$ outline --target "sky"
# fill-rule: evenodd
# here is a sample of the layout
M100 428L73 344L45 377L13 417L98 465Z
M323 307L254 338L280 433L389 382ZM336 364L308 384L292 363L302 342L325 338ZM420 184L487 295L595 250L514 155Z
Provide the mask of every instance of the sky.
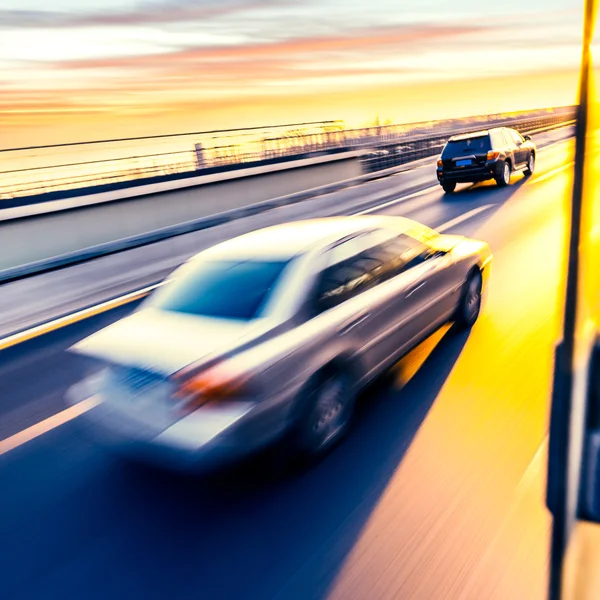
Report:
M90 139L310 121L341 120L353 127L371 123L375 118L396 123L572 104L576 101L583 0L505 0L493 3L475 0L141 0L0 0L0 147Z

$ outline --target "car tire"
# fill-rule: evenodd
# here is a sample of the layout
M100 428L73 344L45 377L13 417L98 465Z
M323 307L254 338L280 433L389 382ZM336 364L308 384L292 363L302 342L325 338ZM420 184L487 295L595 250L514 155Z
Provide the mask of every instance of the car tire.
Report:
M525 176L530 176L533 174L535 166L535 155L532 153L530 153L527 161L527 165L525 170L524 171Z
M353 417L356 397L350 376L337 368L329 368L316 375L305 392L304 402L305 406L292 440L292 452L293 458L303 463L314 462L323 457L338 444L347 432Z
M455 191L456 187L456 182L445 182L441 184L443 189L445 193L451 193Z
M457 328L462 330L471 328L476 321L480 313L482 298L483 281L481 272L478 270L471 273L464 284L459 304L456 311L454 321Z
M496 177L496 182L499 187L504 187L510 184L511 166L508 161L505 161L502 166L501 172Z

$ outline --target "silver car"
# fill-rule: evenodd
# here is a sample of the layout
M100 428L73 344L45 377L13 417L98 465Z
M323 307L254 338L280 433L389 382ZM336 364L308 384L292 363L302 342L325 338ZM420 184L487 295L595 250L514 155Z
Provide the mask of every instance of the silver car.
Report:
M479 315L482 294L489 274L491 251L485 242L438 233L409 219L395 217L363 216L299 221L256 231L206 249L175 271L171 278L130 315L76 344L71 350L95 358L95 372L70 390L70 402L88 401L94 407L85 413L90 429L112 446L131 456L185 470L206 470L234 461L282 439L295 456L315 458L327 451L349 428L357 392L445 322L454 321L458 327L470 327Z

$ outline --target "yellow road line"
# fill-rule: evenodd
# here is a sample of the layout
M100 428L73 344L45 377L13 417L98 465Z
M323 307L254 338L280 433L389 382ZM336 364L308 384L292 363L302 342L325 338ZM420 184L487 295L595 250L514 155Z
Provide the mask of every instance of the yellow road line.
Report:
M0 339L0 351L56 330L86 319L138 300L145 297L152 291L162 285L162 282L104 302L34 327L24 331Z
M100 402L95 396L68 408L5 439L0 442L0 456L56 428L88 411Z

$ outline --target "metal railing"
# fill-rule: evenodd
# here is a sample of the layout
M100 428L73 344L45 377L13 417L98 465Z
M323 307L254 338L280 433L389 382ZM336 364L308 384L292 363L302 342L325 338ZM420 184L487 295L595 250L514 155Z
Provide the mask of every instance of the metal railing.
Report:
M361 160L364 172L373 172L388 169L414 161L439 155L449 137L463 133L473 132L475 128L471 126L457 128L438 135L424 135L412 137L386 144L382 143L374 150L367 151L362 155ZM491 127L507 126L515 129L523 134L546 131L575 124L574 112L542 118L497 121L486 126Z
M496 115L441 121L379 126L345 130L341 121L301 123L230 130L210 131L44 145L0 149L0 201L0 207L15 204L10 200L35 202L172 179L176 179L327 154L355 151L359 152L366 171L386 168L438 153L448 137L462 131L505 125L524 131L542 127L563 125L574 118L574 109L567 107L510 116Z

